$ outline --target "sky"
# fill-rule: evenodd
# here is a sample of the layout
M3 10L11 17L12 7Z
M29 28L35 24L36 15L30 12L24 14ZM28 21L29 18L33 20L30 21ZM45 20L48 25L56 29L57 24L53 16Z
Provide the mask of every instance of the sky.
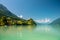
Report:
M35 20L45 20L47 17L48 20L52 20L51 21L55 19L60 18L60 0L0 0L0 3L7 7L8 9L9 10L16 15L20 17L20 16L26 19L33 18Z

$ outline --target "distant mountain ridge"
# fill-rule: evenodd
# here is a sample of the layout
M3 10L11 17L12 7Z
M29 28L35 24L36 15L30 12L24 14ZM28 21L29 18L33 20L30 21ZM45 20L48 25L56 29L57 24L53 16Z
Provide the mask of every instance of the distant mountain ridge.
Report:
M59 18L55 20L50 24L56 25L60 25L60 18Z

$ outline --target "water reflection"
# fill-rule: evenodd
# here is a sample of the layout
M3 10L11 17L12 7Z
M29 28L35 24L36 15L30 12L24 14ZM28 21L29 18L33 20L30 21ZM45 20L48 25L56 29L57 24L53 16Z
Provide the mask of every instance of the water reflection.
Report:
M56 26L48 25L40 25L34 26L28 25L30 26L0 26L0 40L59 40L60 38L60 32L59 34L60 30L59 32L55 27ZM58 26L57 25L57 27L58 27Z
M48 25L39 25L36 29L36 31L47 32L51 31L53 29Z
M18 30L16 31L28 30L30 31L34 29L36 26L33 26L30 25L26 26L0 26L0 30L7 31L13 31Z
M47 27L40 27L35 29L38 31L45 31L46 32L51 31L51 28Z
M0 26L0 31L6 31L4 32L9 31L19 31L17 32L21 31L26 30L31 32L32 31L35 29L35 31L48 32L55 30L56 30L60 31L60 25L43 25L33 26L29 25L27 26Z

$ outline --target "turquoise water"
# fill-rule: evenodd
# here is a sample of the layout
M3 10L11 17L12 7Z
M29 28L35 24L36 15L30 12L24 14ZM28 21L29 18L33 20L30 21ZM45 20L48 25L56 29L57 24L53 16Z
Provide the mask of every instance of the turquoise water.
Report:
M55 26L47 25L39 25L35 26L0 26L0 40L60 40L60 30L59 26Z

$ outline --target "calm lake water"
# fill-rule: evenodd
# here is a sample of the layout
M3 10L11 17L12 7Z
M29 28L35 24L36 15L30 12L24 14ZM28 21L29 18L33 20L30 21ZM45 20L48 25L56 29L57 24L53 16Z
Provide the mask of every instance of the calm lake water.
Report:
M60 26L56 26L46 25L38 25L36 26L0 26L0 40L60 40Z

